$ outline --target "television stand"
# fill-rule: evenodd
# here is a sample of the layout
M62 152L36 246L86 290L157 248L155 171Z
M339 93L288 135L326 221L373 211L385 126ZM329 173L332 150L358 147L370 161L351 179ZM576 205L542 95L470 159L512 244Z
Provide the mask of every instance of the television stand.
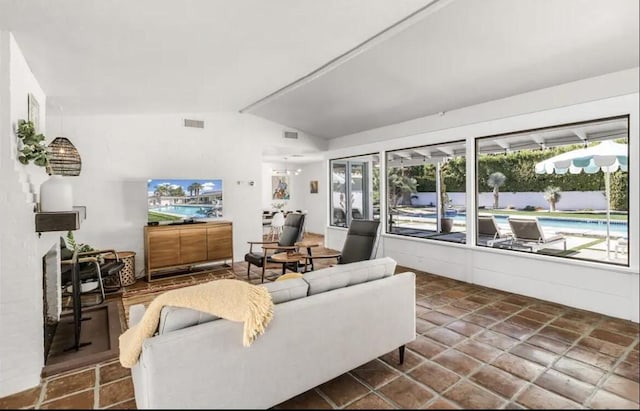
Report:
M227 260L233 263L233 244L232 223L228 221L217 221L213 222L205 222L151 226L144 226L144 232L145 264L148 282L171 276L176 276L193 274L196 267L211 263L220 262L227 264Z

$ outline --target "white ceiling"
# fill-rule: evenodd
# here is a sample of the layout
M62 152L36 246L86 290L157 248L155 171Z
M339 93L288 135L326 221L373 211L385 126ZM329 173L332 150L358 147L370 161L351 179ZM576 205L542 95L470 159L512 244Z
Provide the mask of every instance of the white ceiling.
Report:
M384 125L632 67L639 66L639 1L631 0L287 0L0 0L0 29L12 30L31 68L54 107L63 106L65 114L200 112L241 109L316 136L332 138ZM304 77L306 81L289 88L285 87ZM399 22L394 28L375 36Z
M315 69L429 3L431 0L195 0L0 0L0 29L12 31L31 68L54 107L61 106L66 114L197 112L224 110L236 111Z
M333 138L377 127L581 79L639 66L639 2L635 0L481 0L455 0L446 4L388 39L323 72L321 76L249 108L248 112L300 129L317 136Z

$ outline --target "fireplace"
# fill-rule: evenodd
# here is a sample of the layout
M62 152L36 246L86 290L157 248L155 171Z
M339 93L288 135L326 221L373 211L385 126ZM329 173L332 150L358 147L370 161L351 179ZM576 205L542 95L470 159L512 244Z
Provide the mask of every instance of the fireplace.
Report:
M43 324L44 346L44 359L45 363L60 319L61 309L60 259L60 242L55 242L42 258L43 274Z

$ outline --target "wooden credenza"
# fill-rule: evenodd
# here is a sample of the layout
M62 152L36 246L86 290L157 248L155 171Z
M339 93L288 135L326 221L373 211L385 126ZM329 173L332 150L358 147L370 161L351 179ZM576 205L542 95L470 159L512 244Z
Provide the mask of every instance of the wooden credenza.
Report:
M147 280L152 282L154 276L171 274L173 271L176 275L184 274L185 269L193 265L229 260L233 263L233 244L232 223L228 221L173 225L144 226L144 243Z

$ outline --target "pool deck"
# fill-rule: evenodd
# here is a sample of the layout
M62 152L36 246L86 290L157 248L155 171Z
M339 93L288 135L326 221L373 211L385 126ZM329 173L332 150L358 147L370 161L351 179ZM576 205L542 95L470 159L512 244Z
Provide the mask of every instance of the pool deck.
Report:
M574 259L602 261L607 260L606 243L606 235L603 231L566 228L561 228L553 231L545 229L545 233L550 235L559 234L565 237L567 241L567 251L565 252L561 244L556 244L539 251L540 254L561 255ZM437 233L435 219L429 219L417 217L394 216L394 225L393 234L466 244L465 224L455 224L451 233L441 234ZM608 261L618 264L628 265L628 252L619 252L616 257L615 249L619 238L624 236L611 231L609 240L610 250ZM507 224L497 223L503 233L510 235L511 231Z

